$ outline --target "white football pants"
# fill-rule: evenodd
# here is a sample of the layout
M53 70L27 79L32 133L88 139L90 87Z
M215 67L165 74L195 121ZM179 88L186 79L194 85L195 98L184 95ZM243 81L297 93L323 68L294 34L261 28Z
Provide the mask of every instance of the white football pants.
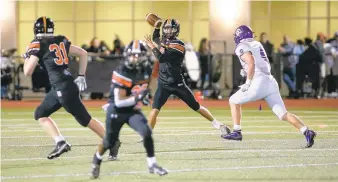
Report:
M231 96L229 100L230 103L238 104L242 105L248 102L255 101L263 99L266 101L272 110L277 116L280 120L282 119L283 115L287 113L285 106L280 94L278 84L275 79L272 75L268 75L261 73L255 73L255 75L248 90L245 92L241 91L241 89Z

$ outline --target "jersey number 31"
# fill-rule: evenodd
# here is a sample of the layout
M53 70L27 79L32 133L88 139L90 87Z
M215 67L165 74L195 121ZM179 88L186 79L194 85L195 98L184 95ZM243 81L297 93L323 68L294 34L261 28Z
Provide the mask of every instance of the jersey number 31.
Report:
M50 45L49 48L50 51L54 51L55 53L56 59L55 57L54 61L57 65L61 65L68 64L69 62L69 61L65 47L64 43L62 42L61 41L60 45L55 44L55 43Z

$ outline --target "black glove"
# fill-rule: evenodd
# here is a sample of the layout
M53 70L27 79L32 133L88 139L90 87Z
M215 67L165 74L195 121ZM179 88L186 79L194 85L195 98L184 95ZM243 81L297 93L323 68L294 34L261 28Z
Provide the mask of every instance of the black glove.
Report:
M142 104L146 106L148 106L150 103L150 94L147 94L142 100Z
M151 89L147 89L143 90L135 97L136 101L137 102L143 100L148 94L149 96L150 90Z

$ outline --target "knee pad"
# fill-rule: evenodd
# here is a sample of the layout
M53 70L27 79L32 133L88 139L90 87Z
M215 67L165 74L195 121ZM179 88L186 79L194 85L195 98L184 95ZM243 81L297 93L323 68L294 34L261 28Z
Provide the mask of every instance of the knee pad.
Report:
M272 109L274 113L278 118L280 120L284 120L285 115L289 113L285 110L280 108L274 108Z

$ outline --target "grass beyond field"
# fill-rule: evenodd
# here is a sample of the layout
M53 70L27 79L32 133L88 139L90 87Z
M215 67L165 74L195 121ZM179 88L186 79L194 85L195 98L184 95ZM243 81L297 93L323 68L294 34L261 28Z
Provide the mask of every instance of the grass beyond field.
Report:
M168 169L169 175L161 177L154 175L148 174L145 155L143 145L138 143L140 137L126 125L121 132L122 145L120 150L119 161L103 163L101 177L95 181L166 181L258 181L338 181L338 111L320 110L303 111L298 109L294 111L306 124L317 132L316 144L311 149L304 149L305 139L299 132L287 123L278 120L268 108L262 111L256 110L243 110L243 122L242 126L244 137L242 142L227 141L221 138L219 131L214 129L211 124L189 109L172 110L164 108L154 131L154 135L156 154L159 164ZM46 159L47 154L54 148L54 142L46 136L37 122L33 120L33 109L2 109L1 126L1 177L3 181L26 181L31 182L62 181L94 181L90 179L91 162L92 156L96 149L96 144L102 141L88 129L82 127L68 114L62 110L54 114L53 118L57 123L66 139L72 144L72 151L55 160ZM212 113L221 121L227 124L232 124L229 110L211 109ZM90 113L104 123L104 114L102 110L96 109L90 109ZM150 110L145 110L146 115Z

